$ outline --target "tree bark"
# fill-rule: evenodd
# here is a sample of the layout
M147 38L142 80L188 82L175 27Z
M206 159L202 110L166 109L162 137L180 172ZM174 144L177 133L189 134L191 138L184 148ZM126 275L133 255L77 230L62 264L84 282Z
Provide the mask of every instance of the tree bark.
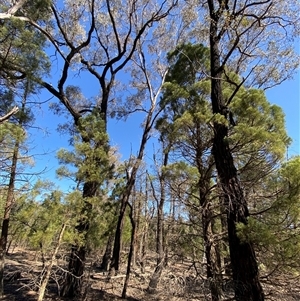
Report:
M6 201L3 220L2 224L0 242L0 294L3 295L4 291L3 279L4 277L5 256L6 252L8 235L10 216L11 211L14 200L14 193L16 174L18 157L19 147L19 142L16 142L13 153L11 169Z
M123 221L127 205L127 198L123 197L121 201L121 205L119 213L117 225L115 234L114 245L111 263L110 269L110 273L113 274L117 274L119 270L119 266L121 247L121 240L123 224Z
M56 244L55 249L54 249L49 263L46 268L46 271L45 275L42 280L41 285L39 289L38 297L37 301L41 301L43 300L47 284L48 284L52 268L54 264L56 256L58 252L63 236L66 226L66 224L63 224L60 230L58 238Z
M129 216L132 228L131 237L130 248L128 256L127 268L125 281L124 284L122 294L122 298L125 299L126 297L127 289L129 282L132 261L134 252L135 252L136 236L136 223L133 216L133 207L132 205L128 203L128 205L130 209Z
M19 108L15 106L10 112L5 115L1 117L0 118L0 123L2 123L8 120L12 115L16 114L19 110Z
M222 279L221 274L218 257L219 257L219 251L216 247L216 243L213 240L213 223L212 218L213 220L212 214L209 203L206 199L202 206L202 225L204 245L204 250L206 261L206 272L207 278L209 282L211 294L211 301L217 301L221 300L221 281Z
M141 273L145 273L145 264L147 252L148 236L148 229L149 225L148 218L149 220L148 211L148 174L146 174L145 181L145 192L144 211L144 222L142 228L142 236L140 242L140 248L139 246L140 252L140 260L139 260L141 268Z
M113 233L110 233L108 239L106 246L106 248L104 254L102 258L102 261L100 267L101 270L108 271L110 266L112 250L113 246L114 237Z
M69 260L68 271L64 280L64 283L61 290L61 296L66 297L71 297L80 296L82 288L86 255L86 245L85 241L81 244L72 246ZM85 217L82 218L76 228L79 234L85 233L85 238L83 239L86 240L86 235L90 225L89 217L92 209L92 205L87 201L85 201L84 207L82 210L82 212ZM85 182L83 190L83 197L84 199L95 196L99 184L96 182Z
M159 201L157 200L158 204L157 215L157 227L156 246L157 258L156 267L148 285L148 292L152 294L156 292L157 287L163 270L165 261L164 244L164 214L163 210L165 202L166 197L165 184L165 172L162 170L160 177L160 185L161 193ZM164 155L163 167L166 167L168 163L169 151L168 149ZM154 193L154 187L152 187L153 191Z
M228 126L225 124L214 122L214 133L212 153L214 157L219 178L224 197L227 216L227 224L230 254L235 294L235 300L240 301L264 301L264 295L262 287L259 280L258 266L253 245L251 242L241 242L237 235L236 224L241 223L247 224L247 218L249 214L247 205L234 163L233 156L226 140L228 132ZM221 57L219 49L220 38L218 35L218 23L224 8L220 4L220 9L216 9L214 0L207 1L209 7L210 17L210 29L211 81L211 96L212 110L214 114L222 114L227 120L227 115L226 104L223 98L222 83L223 67L220 62Z
M154 123L153 116L156 105L156 98L151 99L151 107L146 118L146 121L143 129L143 133L139 149L138 155L136 159L130 167L132 167L131 172L127 177L127 182L122 196L119 216L116 231L114 245L112 260L111 267L111 272L114 270L116 273L119 269L119 265L121 245L121 240L123 220L130 195L135 184L137 173L141 163L143 159L145 148L148 140L150 136L150 132Z
M214 154L216 161L218 173L221 182L225 200L225 205L227 212L227 224L229 244L230 256L235 292L235 297L237 301L264 301L264 295L259 280L258 266L252 242L241 242L237 235L236 226L237 223L247 224L247 218L249 214L246 201L244 197L229 148L224 144L224 136L221 134L217 135L220 130L218 130L214 139Z

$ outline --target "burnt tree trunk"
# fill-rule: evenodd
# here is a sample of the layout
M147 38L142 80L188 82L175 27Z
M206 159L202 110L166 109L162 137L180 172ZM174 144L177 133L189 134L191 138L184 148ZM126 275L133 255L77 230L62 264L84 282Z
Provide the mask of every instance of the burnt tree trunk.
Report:
M119 213L117 225L115 233L113 250L111 263L110 268L110 274L117 274L119 270L119 266L121 247L121 242L122 234L123 222L126 209L127 205L127 198L123 197L121 201L121 205Z
M216 242L213 241L213 235L214 237L213 228L213 213L210 208L210 204L208 200L204 200L206 201L202 205L202 225L204 245L204 250L206 261L206 274L209 281L210 288L211 294L211 301L217 301L221 300L221 294L222 280L219 262L218 257L219 259L219 251L216 247Z
M227 213L227 222L228 236L232 273L235 290L235 296L237 301L256 301L264 300L264 296L262 288L259 281L258 267L254 249L251 242L241 242L237 235L236 224L239 223L247 224L247 218L249 214L246 201L234 166L232 157L228 146L224 145L224 138L223 134L217 135L218 131L214 140L214 152L218 173L221 183L224 195L225 202L225 206Z
M4 288L3 283L4 273L5 257L7 244L9 225L10 215L12 207L14 200L14 192L16 173L18 156L19 148L19 144L17 141L13 152L12 163L10 173L10 177L8 187L6 202L4 211L4 215L2 224L0 242L0 294L3 295Z
M102 256L102 261L100 267L101 270L108 271L110 266L112 250L113 246L114 238L113 232L109 234L108 240L107 242L105 251L103 257Z
M155 196L154 187L152 186L154 196L157 201L158 208L157 211L157 225L156 246L157 258L156 267L153 273L148 286L148 292L152 294L156 292L157 288L163 269L165 265L164 230L164 214L163 210L165 202L166 197L165 184L165 172L162 170L160 177L160 183L161 195L159 201ZM168 163L169 152L168 148L164 155L163 167L166 167Z
M130 248L128 256L127 268L126 272L126 276L122 292L122 298L124 299L126 298L127 290L129 282L130 275L131 271L131 266L136 245L136 223L133 214L133 207L129 202L128 205L130 209L129 216L132 228L131 237Z
M61 296L66 297L71 297L80 296L82 288L84 274L84 270L86 257L86 247L85 241L83 244L73 245L71 249L71 253L69 258L68 271L64 280L64 283L61 290ZM76 228L79 234L85 233L85 237L88 230L90 226L89 217L92 209L92 205L87 201L85 201L82 211L83 218L79 222ZM98 182L85 182L83 190L83 198L86 199L89 197L95 196L98 188Z
M247 218L249 214L247 205L234 163L233 157L227 141L228 127L226 124L214 122L214 133L212 153L214 157L219 179L224 196L227 219L227 223L229 246L235 294L235 300L240 301L264 301L264 295L262 287L259 280L258 266L253 245L251 242L241 242L237 235L236 224L241 223L247 224ZM214 114L221 114L227 119L226 103L224 102L222 88L222 78L224 67L220 62L221 58L219 48L220 36L218 33L218 23L222 15L224 8L220 5L218 9L215 6L215 0L207 0L209 8L210 16L210 35L211 75L211 96L212 110Z

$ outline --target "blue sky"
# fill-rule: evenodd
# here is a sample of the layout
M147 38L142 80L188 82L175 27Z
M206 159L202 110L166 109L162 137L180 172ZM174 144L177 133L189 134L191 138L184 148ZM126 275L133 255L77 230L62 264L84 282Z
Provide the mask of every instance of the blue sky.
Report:
M68 139L70 138L57 132L57 128L58 124L64 122L63 116L56 116L54 113L47 110L48 103L38 111L36 118L36 125L41 129L31 131L31 139L33 148L32 153L39 155L35 156L36 166L32 169L39 172L45 170L38 178L47 180L51 180L55 182L64 189L67 189L69 185L73 186L72 182L58 180L55 175L55 171L58 166L58 162L55 157L57 151L61 148L69 148ZM269 101L283 108L286 118L286 125L287 131L293 142L289 148L287 153L288 157L296 155L300 155L300 148L299 144L300 136L300 80L298 72L293 79L285 82L267 91L266 94ZM126 122L114 119L110 120L108 126L108 130L110 134L111 144L118 147L119 151L122 155L122 159L126 159L131 153L136 155L141 137L141 128L140 123L143 117L141 113L134 113L139 115L130 116ZM149 152L145 154L151 160L154 140L149 140L147 148ZM42 101L47 99L51 96L47 92L43 91L40 96ZM89 86L84 88L90 89L91 84L89 81ZM55 98L50 101L57 101Z
M60 187L63 182L63 189L67 189L68 185L74 185L70 182L56 179L55 171L58 166L58 162L55 156L57 151L61 148L69 148L68 136L57 132L58 125L66 121L64 116L58 116L48 109L49 102L58 102L55 98L44 104L39 108L35 110L36 121L36 125L39 129L32 129L30 138L32 149L31 153L35 155L36 166L31 169L36 172L43 172L37 177L41 179L47 179L56 182ZM298 71L292 80L286 81L280 85L266 91L267 99L272 103L282 107L286 118L286 128L289 135L293 141L287 152L287 157L300 155L300 147L299 143L300 137L300 80ZM114 119L109 119L108 129L112 146L117 146L121 155L121 159L124 160L128 158L130 154L136 155L138 151L142 130L140 125L144 117L143 113L136 113L129 117L126 122ZM81 77L77 77L71 78L71 84L75 85L79 84L87 97L95 95L99 86L98 82L91 78L86 79L83 73ZM151 160L152 156L154 139L150 139L147 146L148 151L145 155ZM42 90L40 95L35 97L43 101L48 100L51 96L47 91ZM60 73L58 69L51 80L55 87L56 76ZM70 118L68 122L72 122Z
M300 146L299 142L300 138L300 80L299 71L295 75L293 79L288 81L283 82L282 84L271 89L266 91L267 98L270 103L274 103L282 108L285 114L286 122L286 127L288 134L292 139L293 141L291 145L288 150L288 155L289 157L297 155L300 155Z

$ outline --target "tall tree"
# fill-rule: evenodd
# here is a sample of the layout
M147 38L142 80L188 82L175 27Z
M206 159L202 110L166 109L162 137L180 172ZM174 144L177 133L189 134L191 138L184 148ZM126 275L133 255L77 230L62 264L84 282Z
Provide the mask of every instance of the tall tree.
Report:
M27 132L32 124L34 119L32 110L28 104L29 100L33 93L37 92L36 86L27 78L21 82L16 83L14 91L12 89L1 95L1 102L0 111L5 111L16 104L20 107L15 115L11 117L10 121L0 124L2 149L1 154L2 164L6 161L5 165L1 168L1 178L4 179L3 184L7 186L7 191L5 199L4 212L1 231L0 246L0 263L1 267L0 272L1 279L0 280L2 285L3 283L3 277L5 255L7 247L7 242L9 230L9 224L11 211L15 201L15 194L16 190L23 186L21 183L25 179L22 179L22 171L26 165L29 166L32 162L32 158L27 153L28 149ZM19 100L13 93L22 93ZM3 293L3 284L1 288Z
M195 188L191 181L190 194L198 199L201 213L202 233L204 241L204 247L207 265L207 278L212 279L211 284L212 301L221 299L220 289L221 285L220 279L221 275L219 245L212 239L215 234L214 224L216 217L222 213L223 209L215 202L217 191L216 182L214 178L215 171L214 160L210 154L213 134L211 123L213 121L227 124L229 130L227 139L228 145L235 159L241 184L246 194L258 187L257 183L264 180L281 161L289 141L284 126L284 117L281 109L268 103L262 90L251 89L241 86L234 96L228 109L229 121L224 120L221 116L214 116L209 109L210 102L209 98L210 86L207 71L209 67L209 50L202 45L194 45L189 44L178 46L169 56L171 64L160 105L164 108L164 114L159 123L159 128L169 141L173 139L173 152L183 160L197 168L198 174L198 193L193 192ZM225 96L231 96L235 89L234 85L224 82L222 91ZM237 81L237 75L227 71L227 78ZM173 189L178 190L179 185L175 184ZM252 106L245 110L248 104ZM191 205L195 205L190 199Z
M297 7L299 3L289 3L288 7L283 6L280 1L238 2L208 0L204 2L208 7L208 14L210 22L209 33L210 61L211 91L212 114L223 116L227 121L229 117L228 106L241 85L247 80L262 86L274 85L288 76L297 63L292 59L288 62L288 57L291 52L287 44L285 49L276 44L276 39L284 39L288 42L288 31L293 32L299 29L293 5ZM236 223L247 224L249 213L247 202L227 139L228 133L228 125L224 123L214 122L213 152L219 179L224 195L224 204L226 208L230 254L235 288L235 299L245 301L264 300L264 295L262 287L259 281L258 266L252 242L241 242L237 234ZM234 68L238 74L245 75L243 82L234 82L236 89L227 100L224 96L223 89L223 77L226 73L226 66L230 67L232 62L236 63ZM287 53L284 58L287 65L281 63L283 53ZM249 72L241 74L245 69ZM268 62L271 67L267 67ZM275 54L274 50L279 52Z
M169 159L170 149L170 142L162 140L161 142L162 146L163 159L162 160L162 165L158 173L159 189L160 193L158 194L155 189L152 181L150 182L152 189L152 195L156 202L157 206L157 210L156 239L156 266L154 271L150 279L149 284L147 289L149 293L155 293L162 273L165 266L165 258L166 260L165 251L165 247L164 243L166 239L164 229L164 212L166 200L166 193L167 187L166 183L167 169Z
M43 49L46 38L32 26L14 17L22 9L34 20L44 20L48 17L45 8L47 5L46 1L41 7L40 14L37 15L35 10L38 4L36 1L26 5L26 1L20 1L15 3L9 8L10 2L1 3L0 7L1 11L9 10L1 16L0 37L1 41L0 50L0 84L1 110L0 127L5 136L0 138L6 140L6 147L13 143L10 167L7 186L7 193L4 216L2 227L0 243L0 271L1 293L3 293L3 282L4 258L6 250L10 216L11 209L14 201L14 195L18 172L18 166L22 158L21 151L26 135L26 129L33 118L32 113L27 104L30 95L37 92L35 83L32 81L33 77L38 79L48 71L48 61ZM10 118L12 121L2 124ZM10 127L11 133L6 134ZM1 170L4 173L8 171Z
M116 76L126 65L130 60L136 49L138 42L151 26L167 16L172 8L176 5L177 1L164 2L160 3L129 1L125 5L120 1L114 2L89 0L91 1L81 1L70 4L67 0L64 4L59 1L51 6L54 30L50 31L48 27L23 17L45 35L51 43L59 56L59 61L63 63L62 73L56 86L45 80L39 82L43 86L60 101L73 120L75 126L82 135L81 140L95 149L109 150L107 143L94 144L82 126L81 119L87 115L95 113L102 122L101 128L106 133L109 103ZM70 258L69 273L62 292L66 296L73 296L80 293L86 252L84 245L80 246L73 246ZM95 79L100 91L94 99L83 104L78 87L68 86L69 76L74 69L81 74L89 74ZM87 198L95 196L101 183L96 179L87 180L83 185L83 195L86 201L83 211L89 212L92 208ZM78 228L86 233L89 227L87 219L80 221ZM94 167L100 170L102 166L95 161ZM72 274L76 277L71 278Z

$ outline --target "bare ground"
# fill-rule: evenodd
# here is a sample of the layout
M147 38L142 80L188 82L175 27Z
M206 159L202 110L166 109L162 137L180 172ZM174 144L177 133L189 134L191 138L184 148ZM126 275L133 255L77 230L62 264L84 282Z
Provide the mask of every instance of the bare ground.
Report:
M143 274L138 266L133 268L127 293L127 300L132 301L184 301L182 300L195 301L210 300L209 287L209 281L201 275L203 267L199 266L195 266L189 261L173 260L164 271L159 286L157 293L151 295L147 293L147 286L154 268L154 261L150 258L147 263L148 267ZM20 250L6 257L4 285L5 289L2 301L30 301L37 300L39 281L42 270L42 265L35 252ZM85 286L82 298L75 300L90 301L105 300L109 301L122 300L121 296L123 285L125 278L125 273L121 270L119 275L110 277L98 269L96 264L91 261L87 270L87 274L85 280ZM263 284L266 295L266 300L279 301L293 301L300 300L300 286L298 278L284 277L274 277L268 280L264 279ZM66 260L60 259L54 268L44 299L46 301L57 301L68 300L58 296L61 281L62 267L66 264ZM231 281L225 281L221 284L222 290L223 300L233 300L233 293Z

